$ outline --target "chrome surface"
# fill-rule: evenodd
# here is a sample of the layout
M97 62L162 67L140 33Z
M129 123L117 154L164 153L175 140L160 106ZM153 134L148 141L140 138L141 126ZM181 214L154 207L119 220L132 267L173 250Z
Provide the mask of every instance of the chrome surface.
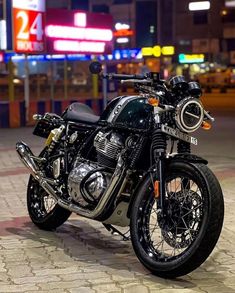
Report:
M122 159L120 155L117 166L108 186L106 190L101 199L94 210L90 210L82 208L76 205L64 200L60 197L60 193L58 188L54 187L47 182L47 178L45 178L38 165L34 160L30 158L30 155L33 155L29 147L25 143L19 142L16 146L17 153L19 154L20 158L29 170L32 175L39 183L46 192L53 197L58 204L62 207L80 215L92 219L98 217L103 211L109 201L114 194L114 188L123 181L125 177L125 169L123 168Z
M194 145L196 145L198 144L198 140L194 137L188 135L184 133L177 129L172 128L166 125L162 125L161 129L162 131L163 132L167 134L182 140L185 141Z
M85 176L90 172L99 168L101 167L96 164L92 163L87 163L79 162L79 160L78 160L69 175L68 180L68 190L69 194L73 199L76 202L83 206L88 204L87 203L82 196L80 185ZM89 194L93 194L92 195L95 199L99 199L101 195L103 195L109 183L111 175L106 173L100 172L99 171L94 173L87 179L86 190L87 188L88 192L86 195L92 202L93 200Z
M188 132L188 133L196 131L201 125L203 121L204 117L204 110L200 100L190 97L188 97L180 101L176 108L175 115L176 113L175 117L176 123L178 127L181 131ZM195 125L191 126L186 125L184 117L185 114L197 119L199 120L195 123ZM193 114L188 112L187 109L188 106L193 106L197 107L200 111L200 114L198 115Z
M94 148L95 146L97 152L102 154L109 158L116 160L118 159L118 156L121 150L124 146L124 143L122 137L118 134L114 132L108 132L104 133L100 131L96 136L94 140Z

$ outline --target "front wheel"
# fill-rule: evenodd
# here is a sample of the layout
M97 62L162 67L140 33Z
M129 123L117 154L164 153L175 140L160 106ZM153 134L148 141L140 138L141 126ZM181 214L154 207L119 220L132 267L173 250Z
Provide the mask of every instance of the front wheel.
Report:
M142 264L154 274L166 278L173 278L184 275L189 273L198 267L205 261L212 251L217 242L222 228L224 213L224 208L223 195L218 181L214 175L207 166L197 163L191 163L175 161L169 165L166 176L166 197L165 202L166 214L163 218L157 209L157 204L154 198L153 186L151 178L146 178L138 192L132 206L130 224L132 244L136 254Z

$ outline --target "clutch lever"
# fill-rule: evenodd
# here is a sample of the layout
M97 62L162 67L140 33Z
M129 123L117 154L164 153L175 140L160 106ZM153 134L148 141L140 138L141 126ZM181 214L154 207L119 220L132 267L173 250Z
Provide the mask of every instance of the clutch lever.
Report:
M216 121L215 120L215 118L210 115L209 112L207 112L204 108L204 115L212 122Z

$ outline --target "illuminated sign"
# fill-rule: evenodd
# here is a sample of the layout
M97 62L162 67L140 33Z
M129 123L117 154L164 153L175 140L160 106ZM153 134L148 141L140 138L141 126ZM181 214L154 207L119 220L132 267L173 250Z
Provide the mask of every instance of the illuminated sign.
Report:
M235 0L229 0L225 1L225 6L228 7L235 7Z
M0 53L0 62L3 62L4 60L4 55L1 51Z
M176 54L175 53L175 47L173 46L163 46L162 49L162 55L168 56Z
M15 52L30 53L40 53L45 51L45 40L44 36L45 20L44 21L45 13L45 0L13 0L13 12L12 16L13 20L13 32L14 30L13 38L14 48L13 48Z
M47 21L46 30L48 53L73 53L96 54L100 54L110 52L112 51L112 41L113 37L112 26L112 16L95 13L91 13L58 9L49 9L47 13Z
M0 20L0 50L6 50L7 48L7 36L6 21L4 20Z
M142 55L145 57L151 57L149 56L160 57L162 55L168 56L173 55L174 55L175 51L175 47L171 46L165 46L161 47L159 46L156 46L152 47L146 47L142 48Z
M195 2L190 2L189 5L189 10L192 11L208 10L210 9L210 1L195 1L197 2L193 1Z
M205 55L203 54L180 54L179 57L179 63L185 64L190 63L203 63L205 60Z
M134 31L129 29L123 29L119 30L115 32L114 31L114 36L117 37L130 37L134 35Z

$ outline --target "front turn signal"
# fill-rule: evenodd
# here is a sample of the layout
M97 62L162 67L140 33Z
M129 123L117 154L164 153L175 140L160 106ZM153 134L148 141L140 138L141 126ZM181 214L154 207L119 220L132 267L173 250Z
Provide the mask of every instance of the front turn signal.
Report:
M211 128L211 124L207 123L209 122L203 121L202 124L202 128L205 130L210 130Z
M160 195L159 188L160 190L160 182L159 181L155 181L154 184L154 195L156 199L158 199Z
M148 98L148 103L154 107L157 107L159 104L159 100L157 98L151 97L153 98Z

